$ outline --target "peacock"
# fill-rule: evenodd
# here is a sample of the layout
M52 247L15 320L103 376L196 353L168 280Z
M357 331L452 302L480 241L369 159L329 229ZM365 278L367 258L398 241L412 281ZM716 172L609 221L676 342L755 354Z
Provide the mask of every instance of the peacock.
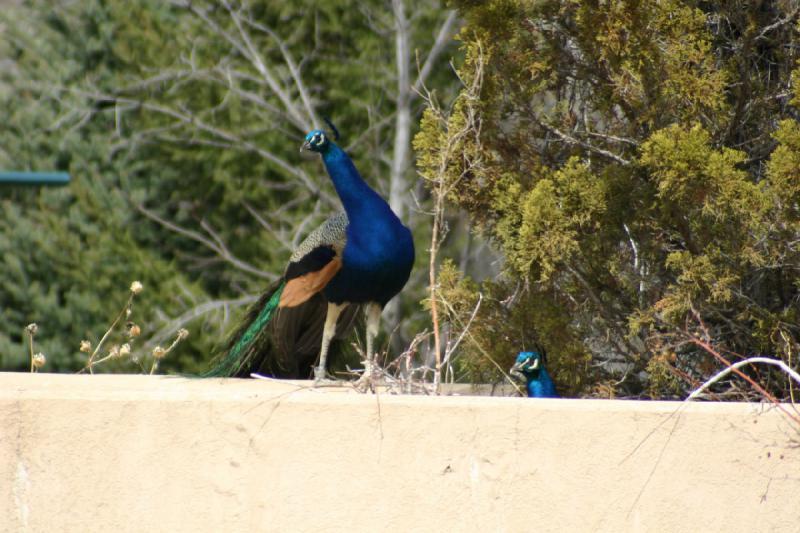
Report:
M555 398L559 397L553 381L545 367L545 359L543 355L535 351L530 352L520 352L517 357L515 363L510 370L511 374L525 380L528 397L545 398Z
M280 378L309 378L312 368L317 383L326 377L326 362L332 341L344 338L354 326L360 312L364 313L366 328L366 357L363 377L369 380L372 373L375 337L378 333L382 309L407 284L416 254L411 231L402 223L384 199L364 181L348 155L322 130L316 129L307 134L300 150L320 154L344 209L328 219L302 242L292 254L282 277L269 287L247 313L240 327L232 334L226 351L206 376L248 376L253 372ZM337 141L339 132L328 122Z

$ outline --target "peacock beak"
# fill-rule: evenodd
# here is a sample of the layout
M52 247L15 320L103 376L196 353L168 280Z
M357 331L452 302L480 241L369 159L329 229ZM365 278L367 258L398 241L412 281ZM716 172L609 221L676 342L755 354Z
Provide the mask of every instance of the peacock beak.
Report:
M300 152L308 151L312 148L311 147L310 141L306 140L301 146L300 148Z

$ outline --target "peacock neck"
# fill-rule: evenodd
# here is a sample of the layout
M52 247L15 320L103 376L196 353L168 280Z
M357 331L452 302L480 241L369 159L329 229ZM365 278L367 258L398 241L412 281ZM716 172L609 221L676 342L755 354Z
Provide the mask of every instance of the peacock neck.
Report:
M368 223L383 214L391 214L388 204L363 180L348 155L333 142L328 147L323 153L323 160L330 177L346 211L351 224Z
M553 381L546 369L543 368L536 372L526 375L527 379L527 389L529 397L557 397L557 395Z

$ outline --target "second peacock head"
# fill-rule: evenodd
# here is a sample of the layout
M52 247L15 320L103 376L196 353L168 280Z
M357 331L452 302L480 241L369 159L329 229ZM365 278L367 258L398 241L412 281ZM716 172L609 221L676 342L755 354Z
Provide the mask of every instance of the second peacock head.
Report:
M542 355L538 352L520 352L511 371L516 371L527 377L534 377L538 376L540 369L544 367Z

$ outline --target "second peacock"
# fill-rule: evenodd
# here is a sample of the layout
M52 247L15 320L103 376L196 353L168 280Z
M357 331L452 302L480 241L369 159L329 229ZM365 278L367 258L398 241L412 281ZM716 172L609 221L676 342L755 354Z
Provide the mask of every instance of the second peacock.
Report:
M544 355L534 351L519 352L514 364L510 370L510 374L525 381L526 385L527 396L535 398L559 398L555 385L550 375L545 367L545 359Z
M363 379L370 380L374 359L374 341L379 328L382 309L406 285L414 260L414 246L411 232L402 223L383 198L363 180L349 156L323 130L313 130L306 137L301 149L320 154L345 211L335 214L307 237L293 253L282 277L269 288L248 312L242 324L232 336L228 349L206 376L247 376L252 372L283 378L309 378L313 366L315 380L320 381L325 377L327 357L332 341L347 335L352 328L360 311L364 311L366 326L366 356Z

